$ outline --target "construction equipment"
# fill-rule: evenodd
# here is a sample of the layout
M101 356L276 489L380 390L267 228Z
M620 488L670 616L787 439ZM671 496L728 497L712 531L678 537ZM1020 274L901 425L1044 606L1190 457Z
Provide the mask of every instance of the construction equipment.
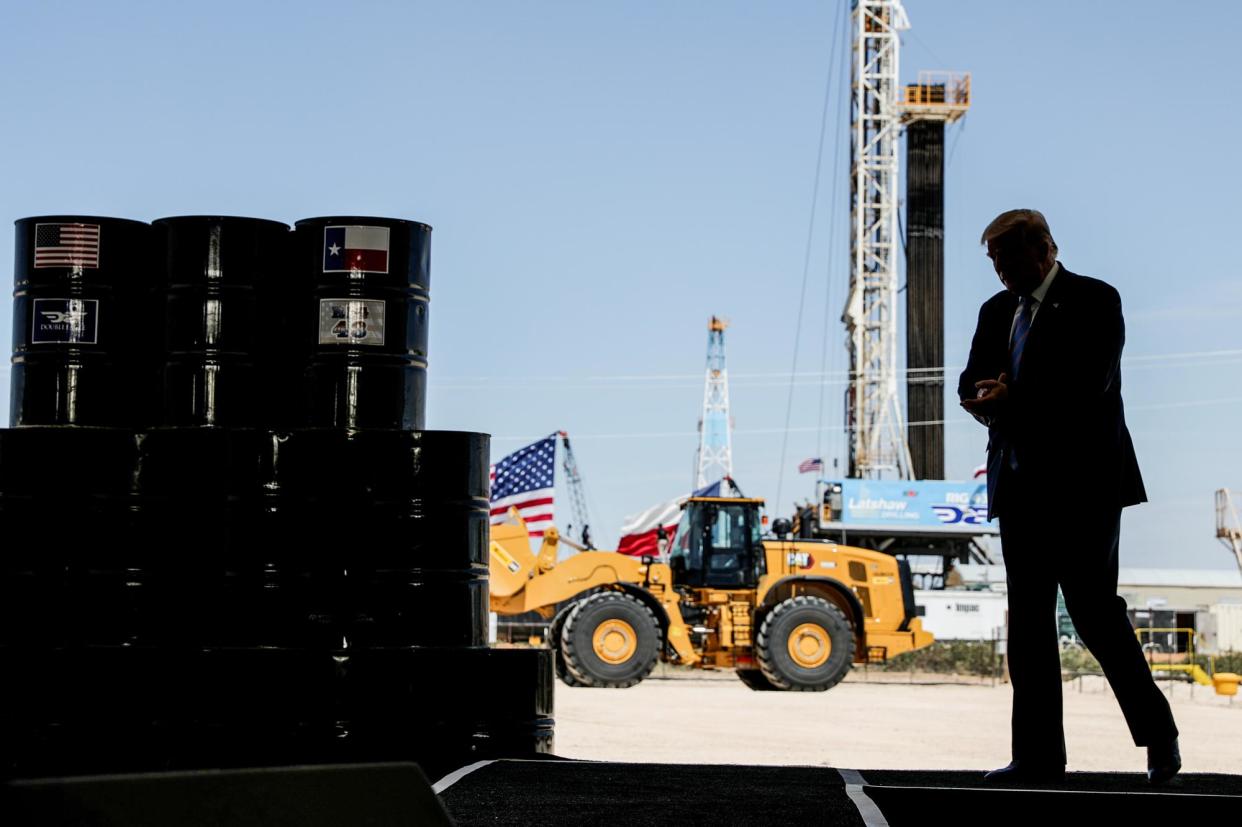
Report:
M846 425L848 440L848 476L856 478L877 478L891 472L901 479L913 479L912 459L906 440L902 408L897 386L897 313L899 232L898 219L899 182L897 146L901 120L898 98L900 32L910 25L901 0L854 0L853 7L853 48L851 64L851 183L850 288L843 317L848 333L850 380L846 395Z
M685 505L665 563L652 557L637 558L606 551L582 551L557 562L557 546L565 542L553 529L545 533L539 553L531 553L526 527L513 511L508 521L490 527L491 610L505 616L534 611L551 621L547 642L555 650L558 674L570 685L619 688L635 685L649 674L658 660L706 669L733 669L752 690L824 691L838 683L855 663L876 662L929 645L933 639L916 616L909 565L884 553L821 541L791 540L789 520L775 520L772 535L764 536L763 499L692 496Z
M815 538L877 550L893 555L939 557L945 570L949 561L993 564L988 538L999 536L999 527L987 520L987 490L985 481L818 479L815 500L795 507L794 534L800 537Z
M694 489L701 489L716 480L731 477L733 472L732 457L732 419L730 414L728 374L725 353L724 332L728 325L727 321L712 315L708 327L709 333L702 414L699 423L700 440L696 458Z
M577 528L579 541L586 550L595 549L591 538L585 486L566 431L562 430L557 432L561 442L562 469L565 473L566 485L573 513L573 522L566 527L569 532Z
M944 343L944 275L945 127L963 118L970 105L970 73L920 71L918 82L901 87L898 107L906 134L906 233L905 237L906 375L907 440L912 462L912 478L918 480L941 480L945 478L944 407L945 374Z
M911 28L902 0L853 0L850 130L850 289L842 319L846 326L850 361L846 405L849 478L941 479L944 475L943 410L944 376L943 287L944 127L963 118L971 103L971 75L960 72L920 72L916 83L900 85L901 32ZM907 388L905 411L898 391L898 294L906 290ZM898 146L902 126L906 128L909 169L907 179L908 241L900 235L899 218L901 199ZM906 254L906 284L899 288L898 266L903 249Z

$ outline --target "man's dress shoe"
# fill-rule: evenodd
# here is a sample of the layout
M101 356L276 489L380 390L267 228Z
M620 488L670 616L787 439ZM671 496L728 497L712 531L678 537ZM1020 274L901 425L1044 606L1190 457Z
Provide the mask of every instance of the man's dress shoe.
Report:
M1063 764L1034 762L1015 760L1008 765L985 774L984 780L991 783L1005 784L1012 783L1055 783L1064 780L1065 768Z
M1170 743L1158 746L1147 746L1147 776L1149 784L1158 785L1165 783L1178 773L1182 765L1177 737Z

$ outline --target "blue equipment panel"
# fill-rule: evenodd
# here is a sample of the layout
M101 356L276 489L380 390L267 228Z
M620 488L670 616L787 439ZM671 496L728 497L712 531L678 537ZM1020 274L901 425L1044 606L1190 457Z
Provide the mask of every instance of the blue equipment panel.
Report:
M820 528L893 530L903 532L995 535L999 533L998 526L987 521L987 489L984 481L896 481L848 479L820 482L821 500Z

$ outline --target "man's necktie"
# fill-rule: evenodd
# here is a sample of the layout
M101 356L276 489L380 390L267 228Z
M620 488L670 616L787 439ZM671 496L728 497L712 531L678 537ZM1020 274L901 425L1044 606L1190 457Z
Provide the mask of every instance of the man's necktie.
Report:
M1033 315L1033 308L1034 300L1027 295L1019 298L1019 306L1010 342L1010 368L1009 379L1016 379L1018 375L1024 348L1030 331Z
M1027 295L1019 298L1019 307L1011 335L1010 350L1010 368L1008 377L1011 382L1017 378L1024 348L1029 334L1032 321L1034 300ZM1016 447L1010 444L1007 451L1007 462L1010 469L1017 471L1019 466Z

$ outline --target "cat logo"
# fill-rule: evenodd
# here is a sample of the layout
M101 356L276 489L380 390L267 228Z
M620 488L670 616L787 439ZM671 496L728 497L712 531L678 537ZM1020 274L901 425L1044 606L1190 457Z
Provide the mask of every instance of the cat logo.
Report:
M788 552L787 562L790 568L811 568L814 564L814 558L809 552L802 551L798 552Z

